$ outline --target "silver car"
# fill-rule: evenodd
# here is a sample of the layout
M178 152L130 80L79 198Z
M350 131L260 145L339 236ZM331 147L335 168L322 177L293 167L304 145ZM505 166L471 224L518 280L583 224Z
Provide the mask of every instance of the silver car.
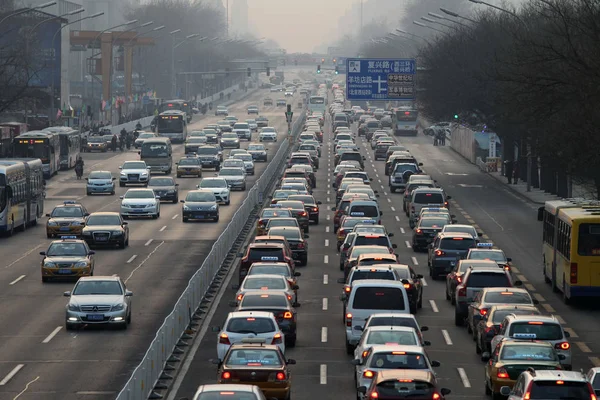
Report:
M246 154L236 154L231 158L243 160L246 173L246 174L250 175L254 175L255 173L255 167L252 154L248 153L244 153Z
M246 190L246 175L243 168L237 168L229 167L227 168L222 168L220 171L218 176L225 179L231 190L236 189L244 191Z
M160 197L156 195L153 189L143 189L129 189L124 196L120 196L121 202L120 213L123 219L126 219L132 216L136 217L141 216L150 216L155 219L160 217Z
M134 294L126 288L125 283L117 276L90 276L80 278L71 291L64 292L64 297L69 297L69 301L66 306L66 315L65 326L68 331L83 325L94 324L118 325L125 330L131 321L131 298Z

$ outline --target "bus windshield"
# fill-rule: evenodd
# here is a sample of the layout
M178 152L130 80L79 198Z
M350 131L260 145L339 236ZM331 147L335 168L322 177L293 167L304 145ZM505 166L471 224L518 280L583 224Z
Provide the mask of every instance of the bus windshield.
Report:
M141 150L141 157L169 157L168 148L167 144L158 143L143 143Z
M16 142L15 148L15 156L21 158L38 158L42 160L42 162L47 163L49 162L49 158L50 149L48 145L47 139L21 139Z
M175 116L171 115L164 116L160 116L158 120L157 128L159 133L165 133L169 132L178 133L183 132L184 123L183 116L179 115Z

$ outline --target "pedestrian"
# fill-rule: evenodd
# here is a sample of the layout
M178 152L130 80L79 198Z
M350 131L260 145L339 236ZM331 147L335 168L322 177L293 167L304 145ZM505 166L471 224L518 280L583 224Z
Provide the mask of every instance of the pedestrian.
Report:
M519 178L519 164L517 160L516 159L514 163L513 174L513 184L517 185Z
M508 185L512 183L513 171L513 161L511 160L507 160L503 163L505 164L505 175L507 178Z

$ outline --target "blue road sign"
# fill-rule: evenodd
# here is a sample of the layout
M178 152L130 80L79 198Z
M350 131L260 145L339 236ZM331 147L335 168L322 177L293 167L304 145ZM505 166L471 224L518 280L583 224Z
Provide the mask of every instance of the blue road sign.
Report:
M352 59L348 58L346 63L347 69L346 74L347 100L370 100L375 101L380 100L415 100L416 86L416 73L417 71L415 59Z

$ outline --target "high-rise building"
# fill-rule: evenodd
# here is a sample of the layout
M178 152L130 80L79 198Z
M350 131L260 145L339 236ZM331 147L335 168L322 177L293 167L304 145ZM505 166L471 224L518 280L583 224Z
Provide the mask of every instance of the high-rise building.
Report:
M232 36L240 36L248 33L248 4L247 0L229 0L229 14L230 16L229 33Z

